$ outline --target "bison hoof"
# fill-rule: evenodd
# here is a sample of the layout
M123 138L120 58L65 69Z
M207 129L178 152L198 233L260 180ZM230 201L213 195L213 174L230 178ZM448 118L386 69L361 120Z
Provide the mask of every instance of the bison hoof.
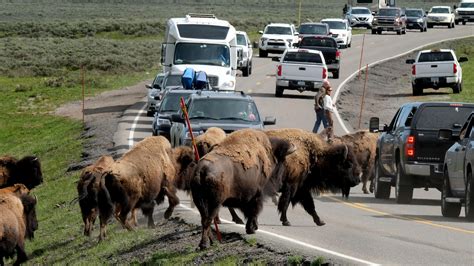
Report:
M232 220L237 224L244 224L244 222L239 218L237 219Z
M246 228L246 233L249 234L255 234L255 229L251 228Z
M365 188L362 189L364 194L369 194L368 190Z
M284 226L291 226L291 223L288 221L283 221L282 224Z
M169 219L172 214L173 210L166 210L164 214L164 218L167 219Z
M324 221L320 220L319 221L315 221L316 225L321 226L325 225L326 223Z
M199 244L199 248L200 250L204 250L208 248L209 248L209 243L207 242L200 241L202 242Z

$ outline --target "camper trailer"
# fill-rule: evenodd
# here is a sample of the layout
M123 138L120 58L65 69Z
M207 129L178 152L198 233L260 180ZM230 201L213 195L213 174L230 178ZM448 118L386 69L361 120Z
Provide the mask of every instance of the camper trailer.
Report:
M167 21L165 37L165 41L162 45L161 63L164 67L165 72L171 71L174 73L183 73L186 68L192 68L197 72L202 71L206 72L209 82L213 89L226 90L235 90L237 63L238 59L237 56L236 33L235 29L229 22L218 19L213 15L207 14L189 14L182 18L172 18Z

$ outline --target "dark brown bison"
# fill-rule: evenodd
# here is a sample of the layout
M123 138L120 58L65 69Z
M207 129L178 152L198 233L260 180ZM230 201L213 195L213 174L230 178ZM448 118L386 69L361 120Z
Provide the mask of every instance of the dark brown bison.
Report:
M244 214L247 219L246 232L252 235L258 228L257 217L263 207L263 200L266 195L273 195L281 182L281 167L287 155L295 150L287 141L268 137L261 131L249 129L243 129L232 133L222 142L199 161L191 185L193 199L201 215L202 231L202 238L199 245L201 249L207 248L212 241L210 229L211 222L217 216L220 205L239 208Z
M343 188L357 185L360 181L360 169L352 149L346 145L330 145L325 142L323 138L318 135L299 129L279 129L277 130L269 130L265 133L271 137L276 137L287 141L296 147L296 152L288 156L284 164L283 183L280 189L281 193L278 204L278 209L281 214L280 219L283 225L287 226L291 225L287 217L287 212L290 202L294 205L300 203L306 211L313 217L313 221L319 226L326 224L317 214L312 196L312 190L318 193L328 191L337 192Z
M375 174L375 169L374 167L375 161L377 140L379 135L378 133L374 133L364 130L334 138L334 144L345 144L351 147L355 154L357 160L362 170L361 180L363 184L362 190L365 194L369 194L369 190L367 188L367 184L370 180L370 192L373 192L373 181ZM350 190L350 186L342 189L343 196L348 197Z
M111 164L109 168L104 174L105 189L99 190L99 216L101 225L100 240L104 238L106 233L105 227L107 222L114 212L114 205L118 210L118 218L122 225L129 230L132 230L132 226L127 218L128 214L136 208L140 208L145 216L148 218L148 227L154 227L153 213L155 202L159 204L163 201L165 194L168 198L169 206L164 215L167 220L172 213L174 208L179 202L174 185L175 170L172 159L172 153L171 146L167 139L161 136L156 137L148 137L138 143L118 160Z
M35 156L26 156L19 160L13 157L9 156L0 157L0 188L4 187L11 186L18 183L24 184L28 189L32 189L43 182L43 178L41 169L41 165L39 159Z
M102 156L93 164L83 169L77 187L79 203L84 224L84 235L89 236L93 228L98 212L98 199L99 191L105 187L105 184L102 175L114 161L111 156Z
M34 232L38 227L35 208L37 202L36 198L29 195L26 187L16 186L9 189L0 189L0 265L4 265L3 258L12 258L15 254L16 250L16 260L14 265L19 265L27 260L28 258L25 251L25 238L31 239L34 238Z

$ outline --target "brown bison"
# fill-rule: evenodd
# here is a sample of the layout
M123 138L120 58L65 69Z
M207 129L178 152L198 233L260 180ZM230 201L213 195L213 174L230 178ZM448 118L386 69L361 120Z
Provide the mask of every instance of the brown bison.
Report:
M226 137L226 133L220 128L215 127L211 127L207 129L205 133L196 137L196 145L198 152L200 156L201 157L208 153L215 145L217 145L223 141Z
M379 135L376 133L369 132L364 130L334 138L334 144L345 144L351 147L355 154L357 160L362 170L361 180L363 184L362 190L365 194L369 194L367 187L367 183L370 179L370 192L373 192L373 181L375 174L375 169L374 167L375 161L377 140ZM350 187L342 189L343 196L348 197L350 191Z
M220 205L239 208L244 214L247 219L246 232L252 235L258 228L257 217L263 207L263 200L266 195L273 195L280 184L281 178L281 167L287 155L295 150L287 141L268 137L261 131L249 129L243 129L232 133L222 142L199 161L191 185L193 199L201 215L202 231L202 238L199 245L201 249L207 248L212 241L210 229L211 222L217 216Z
M98 212L98 199L99 191L104 188L105 184L102 178L101 178L103 174L114 161L111 156L102 156L93 164L83 169L77 187L79 203L84 224L84 235L89 236L93 228Z
M23 186L22 185L0 190L0 265L4 265L3 258L12 258L15 254L15 250L17 258L14 265L19 265L28 259L25 250L25 238L31 239L34 238L34 232L38 227L35 208L36 208L37 199L28 194L29 191Z
M129 230L133 228L127 219L128 213L139 207L148 219L148 227L154 227L153 212L155 203L160 204L164 199L165 194L168 198L169 206L164 215L167 220L172 213L174 208L179 202L174 185L175 169L172 160L172 153L171 146L168 140L161 136L156 137L148 137L138 143L118 160L111 164L109 168L104 174L105 189L99 190L99 213L101 228L99 239L104 239L106 231L105 228L107 222L112 215L114 210L114 205L118 210L118 218L122 225Z
M287 226L291 225L287 217L287 212L290 202L294 205L300 203L306 211L313 217L313 220L319 227L325 224L317 214L311 192L314 191L318 193L328 191L336 192L342 188L356 186L359 182L360 168L355 157L354 153L351 148L346 145L330 145L325 142L323 138L318 135L299 129L279 129L277 130L269 130L265 133L270 137L275 137L286 140L296 147L296 152L288 156L284 164L283 183L280 189L281 194L278 204L278 209L281 214L280 219L283 225Z
M41 169L41 165L39 159L35 156L26 156L18 161L15 157L8 156L0 157L0 188L4 187L11 186L18 183L24 184L28 189L32 189L43 182L43 178Z

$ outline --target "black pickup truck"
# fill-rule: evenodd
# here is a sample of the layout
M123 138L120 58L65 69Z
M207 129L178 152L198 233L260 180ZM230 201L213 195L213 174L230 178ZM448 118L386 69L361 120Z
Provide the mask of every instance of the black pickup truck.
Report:
M305 49L319 50L323 54L328 71L332 73L334 79L338 79L340 70L340 61L341 53L338 46L337 41L333 37L327 36L307 36L303 37L297 46L300 48Z
M449 147L455 142L451 139L441 138L439 134L439 129L450 129L454 135L459 135L462 126L466 119L474 109L474 104L468 103L428 102L416 102L404 104L399 109L389 125L384 125L383 129L379 129L378 117L371 118L370 127L371 132L380 131L384 132L378 137L375 166L374 194L376 198L386 199L390 197L391 186L395 186L395 196L397 203L410 203L413 197L413 188L436 188L441 191L443 184L443 166L445 154Z

